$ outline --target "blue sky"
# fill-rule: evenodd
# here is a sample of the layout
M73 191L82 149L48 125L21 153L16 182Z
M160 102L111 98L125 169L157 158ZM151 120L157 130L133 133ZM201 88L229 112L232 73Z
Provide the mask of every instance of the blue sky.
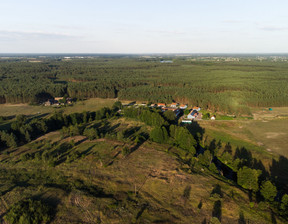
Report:
M204 1L184 0L173 1L169 0L147 0L143 1L133 0L109 0L103 1L93 0L53 0L47 1L21 0L2 0L0 4L0 53L288 53L288 0L243 0L239 1L225 0L208 0Z

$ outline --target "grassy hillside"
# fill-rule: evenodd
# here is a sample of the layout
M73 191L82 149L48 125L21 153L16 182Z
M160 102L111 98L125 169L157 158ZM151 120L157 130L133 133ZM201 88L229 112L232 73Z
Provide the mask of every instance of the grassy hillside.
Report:
M41 201L52 208L51 217L51 223L209 223L212 217L216 217L223 223L284 223L266 203L250 202L248 192L240 187L234 182L210 171L202 165L198 170L191 169L185 162L186 153L180 149L169 144L159 144L147 140L138 144L135 136L149 134L152 128L135 119L121 118L112 118L101 121L93 121L85 125L89 127L96 127L100 130L105 130L107 134L95 140L90 140L81 135L66 137L59 131L51 132L29 143L14 149L7 149L0 152L0 184L1 201L0 206L0 218L2 219L6 217L14 203L27 198ZM124 136L118 136L119 132L124 132ZM125 153L125 149L131 153Z

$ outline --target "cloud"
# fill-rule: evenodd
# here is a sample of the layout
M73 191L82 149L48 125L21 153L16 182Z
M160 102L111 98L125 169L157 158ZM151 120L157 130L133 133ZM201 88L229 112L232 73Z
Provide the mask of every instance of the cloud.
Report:
M223 23L236 24L240 23L244 23L246 21L238 20L225 20L221 22Z
M0 30L0 40L59 40L72 39L78 37L80 36L77 36L65 33L50 32L36 31L22 31L4 30Z
M162 34L169 35L183 35L187 34L187 32L176 30L148 30L145 32L152 33Z
M261 30L268 31L283 31L288 30L288 27L284 27L274 26L263 26L258 28Z

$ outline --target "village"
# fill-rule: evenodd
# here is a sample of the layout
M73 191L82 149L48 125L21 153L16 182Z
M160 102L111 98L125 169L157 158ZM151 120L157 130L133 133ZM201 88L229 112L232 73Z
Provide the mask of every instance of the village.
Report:
M196 106L188 108L188 104L181 104L174 102L170 104L162 103L136 103L136 101L131 101L133 102L122 102L122 106L125 107L142 107L159 108L163 112L169 111L173 111L181 123L192 123L194 119L195 120L202 120L202 118L207 119L215 120L216 116L214 115L207 117L204 118L200 107ZM76 100L68 97L57 97L49 99L47 101L42 104L42 105L47 106L58 107L65 106L67 105L72 106L75 101L76 103Z
M134 107L145 106L143 107L147 106L151 108L160 108L163 112L168 111L172 111L174 112L176 117L179 118L180 122L183 123L192 123L194 119L195 120L202 120L202 117L201 108L197 106L192 107L189 109L187 104L181 104L174 102L169 105L170 104L160 103L155 103L157 104L152 103L149 105L145 103L143 103L137 104L134 100L133 102L121 104L125 107L133 106ZM212 115L209 119L214 120L216 119L216 115Z
M58 107L68 105L72 105L75 100L71 98L67 97L68 98L64 97L57 97L49 99L47 101L42 104L45 106L49 106Z

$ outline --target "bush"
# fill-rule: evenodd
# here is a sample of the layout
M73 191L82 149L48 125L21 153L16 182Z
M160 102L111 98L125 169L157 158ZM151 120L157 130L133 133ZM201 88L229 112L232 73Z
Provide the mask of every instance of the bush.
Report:
M122 149L122 154L125 156L131 153L131 149L126 146Z
M5 216L4 219L9 223L14 224L23 223L21 224L31 223L35 224L42 223L47 223L50 221L51 217L51 208L44 204L43 202L29 199L28 199L21 201L13 205Z

